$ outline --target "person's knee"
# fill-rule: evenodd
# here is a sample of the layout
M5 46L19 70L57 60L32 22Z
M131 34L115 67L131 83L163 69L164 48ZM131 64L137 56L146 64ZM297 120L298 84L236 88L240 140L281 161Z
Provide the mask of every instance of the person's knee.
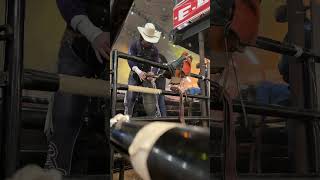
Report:
M62 176L60 172L54 169L46 170L43 169L38 166L34 165L29 165L19 170L9 179L7 180L62 180Z

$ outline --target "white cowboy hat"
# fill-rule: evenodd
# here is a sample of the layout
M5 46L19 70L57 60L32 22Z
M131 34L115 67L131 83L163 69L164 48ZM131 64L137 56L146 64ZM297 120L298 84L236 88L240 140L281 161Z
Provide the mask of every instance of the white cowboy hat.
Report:
M138 30L145 41L152 43L158 43L159 40L161 36L161 32L160 32L156 30L154 25L152 23L148 23L143 27L137 27Z

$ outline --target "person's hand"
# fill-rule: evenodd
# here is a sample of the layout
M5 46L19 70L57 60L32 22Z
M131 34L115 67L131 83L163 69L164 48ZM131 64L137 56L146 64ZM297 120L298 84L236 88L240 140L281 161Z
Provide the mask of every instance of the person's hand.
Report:
M138 74L138 75L141 81L142 79L142 81L146 80L147 76L147 73L142 71Z
M103 58L107 60L109 60L110 52L111 52L110 43L110 33L108 32L102 32L101 34L96 37L92 44L93 47L95 51L97 58L101 64L102 62L103 64Z
M146 76L147 76L147 80L150 81L152 81L154 79L154 75L156 75L152 72L148 72Z

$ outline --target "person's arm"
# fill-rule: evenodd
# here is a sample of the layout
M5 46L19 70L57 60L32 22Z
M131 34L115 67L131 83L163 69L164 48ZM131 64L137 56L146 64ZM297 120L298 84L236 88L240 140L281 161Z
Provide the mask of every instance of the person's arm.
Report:
M131 70L135 72L140 76L143 72L144 73L143 71L139 69L138 65L139 64L133 61L128 60L128 63ZM133 56L137 56L137 49L136 45L137 46L136 42L135 42L131 44L129 50L128 54Z
M157 49L155 47L155 52L152 58L155 62L160 63L161 62L160 59L159 53ZM152 73L157 74L160 70L160 69L156 67L152 67L151 72L154 72Z
M136 56L137 54L136 42L134 42L130 45L129 49L128 54L132 56ZM128 60L128 64L130 68L130 69L134 70L131 68L136 67L137 67L137 63L133 61Z
M87 3L83 0L56 0L57 2L58 7L62 16L68 25L71 26L74 30L79 32L83 35L92 43L102 32L102 30L94 25L90 20L87 15L87 13L86 9Z
M80 32L84 36L85 36L92 45L95 51L98 60L102 63L102 59L100 55L107 59L109 58L110 48L110 41L109 43L110 36L110 32L104 32L99 28L94 25L88 17L87 12L87 2L84 0L56 0L59 9L62 16L68 25L72 27L76 31Z

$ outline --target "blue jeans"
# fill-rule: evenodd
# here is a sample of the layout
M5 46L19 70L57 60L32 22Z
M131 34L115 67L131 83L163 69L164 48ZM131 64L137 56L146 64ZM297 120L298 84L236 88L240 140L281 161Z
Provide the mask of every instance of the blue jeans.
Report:
M257 103L264 104L272 104L285 105L284 102L287 102L288 98L289 100L290 92L288 86L284 84L275 84L271 82L266 81L259 84L256 89L256 99Z
M142 96L143 97L143 101L144 109L147 115L148 116L152 117L156 117L160 116L159 108L157 102L157 96L152 94L147 94L143 93ZM139 93L130 91L127 91L127 93L124 102L125 108L125 112L124 114L131 116L133 115L134 106L135 106ZM139 86L151 88L154 88L152 83L148 81L138 82L134 77L134 72L131 71L129 77L128 81L128 85Z
M165 95L159 95L158 98L158 102L161 115L161 117L166 117L167 115L166 105L165 102ZM166 83L166 79L164 78L160 78L156 80L156 85L158 89L166 90L165 89Z

